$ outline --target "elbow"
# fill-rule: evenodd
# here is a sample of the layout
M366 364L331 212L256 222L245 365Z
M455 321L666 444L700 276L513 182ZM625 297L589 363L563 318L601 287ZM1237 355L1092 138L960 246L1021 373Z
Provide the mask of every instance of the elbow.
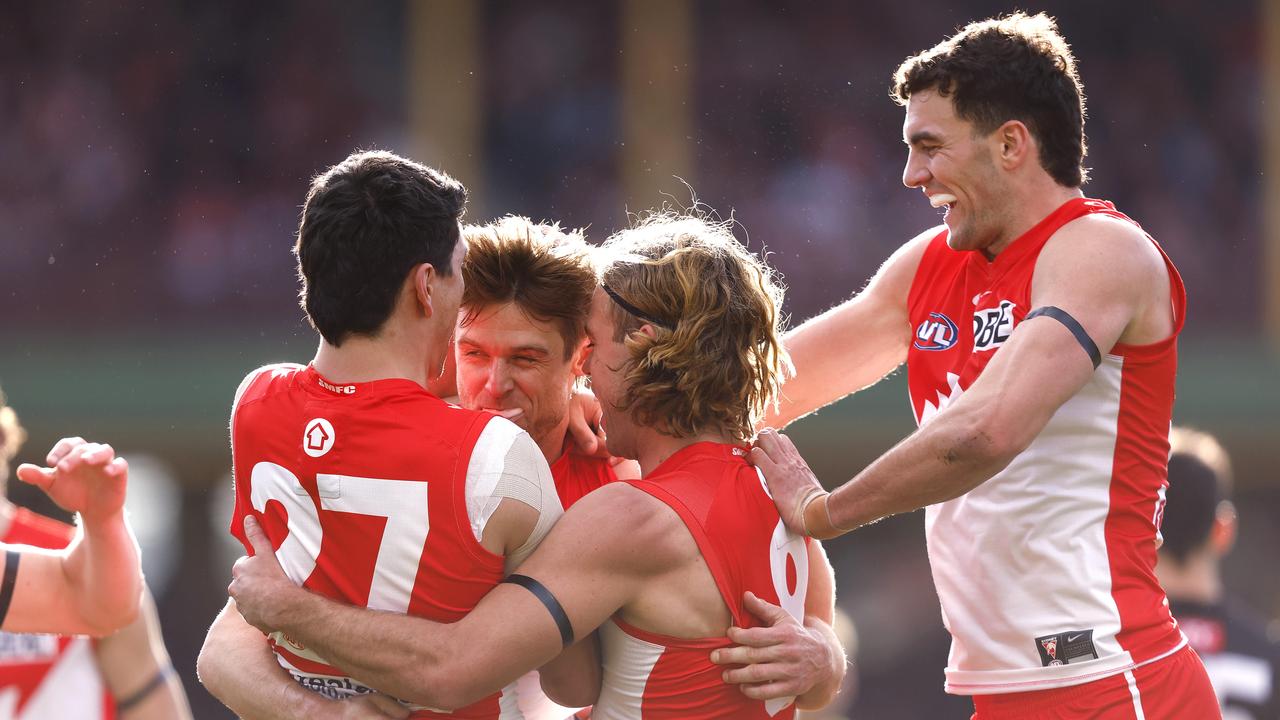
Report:
M593 688L584 683L559 682L542 677L541 682L542 689L549 699L561 706L577 708L591 706L597 702L599 695L599 686Z
M131 599L125 598L116 603L96 605L83 609L80 616L84 626L79 632L96 638L102 638L112 635L132 623L138 618L140 610L140 593Z
M993 474L1006 466L1025 449L1034 435L1028 437L1014 424L1002 421L991 413L983 412L962 419L948 435L942 451L942 459L947 465L987 469Z
M440 711L453 712L476 702L484 697L483 688L475 687L474 683L469 683L465 673L451 672L428 661L404 663L404 673L394 694L401 699Z

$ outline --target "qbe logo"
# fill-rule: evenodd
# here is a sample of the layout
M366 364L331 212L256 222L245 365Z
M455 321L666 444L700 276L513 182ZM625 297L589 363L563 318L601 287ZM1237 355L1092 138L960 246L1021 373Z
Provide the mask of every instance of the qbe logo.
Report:
M925 351L944 351L954 346L958 337L958 329L955 323L945 315L940 313L930 313L928 318L921 322L916 331L913 345L917 349Z
M1012 302L1006 300L1000 302L998 307L975 311L973 321L974 351L985 351L997 348L1003 344L1010 336L1015 323L1012 309L1017 306Z

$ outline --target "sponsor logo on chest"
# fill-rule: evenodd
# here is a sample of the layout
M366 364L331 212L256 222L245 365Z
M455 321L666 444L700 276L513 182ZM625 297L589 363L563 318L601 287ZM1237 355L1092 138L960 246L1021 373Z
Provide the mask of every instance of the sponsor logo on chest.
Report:
M1015 322L1013 311L1017 304L1007 300L1002 300L997 307L975 310L973 320L974 352L979 352L993 350L1001 346L1011 335Z
M956 344L958 337L958 326L945 314L933 312L916 328L914 348L925 351L941 351L948 350Z

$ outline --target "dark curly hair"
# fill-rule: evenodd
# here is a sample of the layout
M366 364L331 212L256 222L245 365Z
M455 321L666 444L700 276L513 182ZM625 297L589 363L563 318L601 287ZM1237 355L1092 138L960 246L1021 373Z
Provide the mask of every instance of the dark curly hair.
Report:
M959 32L930 49L905 60L895 73L891 96L903 106L914 93L932 89L952 99L957 115L983 133L990 133L1007 121L1018 120L1025 124L1038 143L1040 164L1059 185L1078 188L1089 179L1083 163L1087 150L1084 132L1085 99L1073 56L1054 19L1042 13L1033 15L1017 13L969 24Z
M302 284L301 303L310 322L328 343L337 347L352 334L375 337L391 313L406 276L415 266L429 262L442 277L452 275L451 258L460 236L459 222L466 199L465 187L445 174L386 151L358 151L313 179L302 212L295 249Z

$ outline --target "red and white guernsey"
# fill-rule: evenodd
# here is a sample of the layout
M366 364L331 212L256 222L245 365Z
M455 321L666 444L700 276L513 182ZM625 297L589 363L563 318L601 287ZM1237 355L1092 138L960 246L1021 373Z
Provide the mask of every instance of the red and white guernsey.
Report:
M643 479L626 481L670 506L680 516L696 542L736 626L747 628L760 624L742 606L743 593L748 590L802 619L808 582L807 540L786 530L758 472L745 462L741 447L703 441L680 450ZM723 668L710 662L711 650L732 645L727 637L683 639L647 632L615 618L600 628L603 651L603 685L599 699L592 711L592 720L702 720L711 718L758 719L794 717L794 704L788 700L767 703L748 699L737 686L722 681Z
M49 718L75 718L79 720L109 720L115 717L114 704L99 670L93 639L81 636L65 636L0 632L0 720L41 720ZM2 542L9 544L20 544L49 549L62 549L70 543L76 531L73 527L33 513L23 508L17 508Z
M594 490L618 479L609 458L603 458L581 454L571 444L551 466L551 471L561 504L566 511L582 497Z
M480 545L471 504L482 504L487 497L471 497L470 479L498 477L518 438L545 464L532 441L512 423L485 413L465 410L443 402L412 381L399 379L340 385L329 382L310 367L279 365L260 369L246 379L231 418L236 493L231 532L247 546L241 525L247 513L259 516L287 575L296 583L334 600L381 610L399 612L447 623L459 620L504 577L504 559ZM369 691L306 648L277 632L271 639L279 661L302 685L333 698ZM520 718L510 689L452 713L418 709L412 718Z
M1177 271L1166 256L1175 322L1174 334L1161 342L1140 346L1118 344L1107 350L1088 384L1062 406L1028 448L999 473L969 493L926 509L928 551L945 623L954 638L946 674L948 692L959 694L1007 693L1070 686L1113 675L1169 655L1185 645L1154 574L1159 526L1167 482L1168 435L1175 392L1176 337L1184 321L1185 293ZM1064 224L1090 213L1131 221L1107 202L1079 197L1065 203L989 262L981 253L950 250L945 229L927 247L909 293L909 318L915 333L908 357L910 395L918 423L922 425L963 394L1029 311L1034 267L1044 243Z

